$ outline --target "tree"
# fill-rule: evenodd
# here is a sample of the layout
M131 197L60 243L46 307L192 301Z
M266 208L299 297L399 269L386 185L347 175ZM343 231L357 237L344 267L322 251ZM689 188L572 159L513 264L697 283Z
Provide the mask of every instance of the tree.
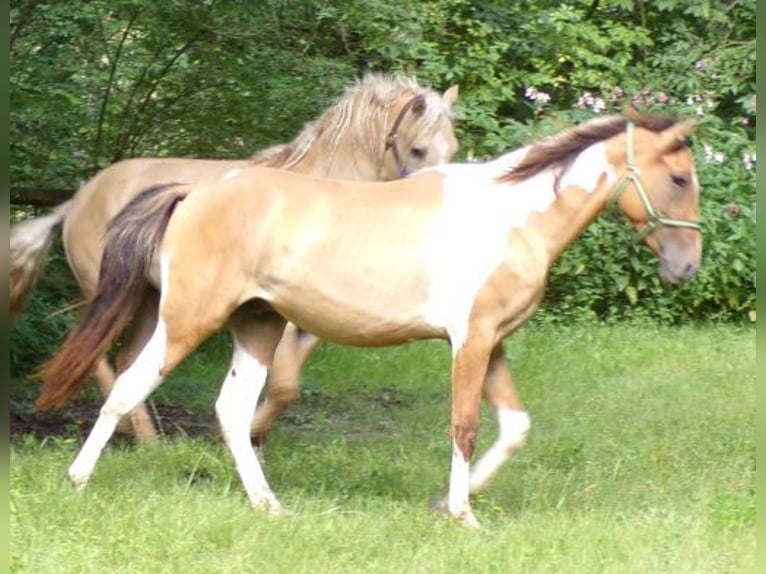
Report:
M217 157L245 156L261 147L290 139L305 121L316 116L356 76L369 69L405 72L439 89L458 82L461 87L458 133L463 157L487 158L597 114L619 112L626 104L698 118L697 163L702 188L706 262L696 282L670 294L659 282L651 263L638 246L625 247L624 227L604 219L567 253L553 270L549 292L550 317L622 318L643 313L664 321L687 317L748 317L755 313L755 2L751 0L613 0L509 2L505 0L351 0L342 3L323 0L208 1L191 4L165 0L76 0L64 3L47 0L11 2L11 182L18 201L57 202L100 168L128 156L174 155Z

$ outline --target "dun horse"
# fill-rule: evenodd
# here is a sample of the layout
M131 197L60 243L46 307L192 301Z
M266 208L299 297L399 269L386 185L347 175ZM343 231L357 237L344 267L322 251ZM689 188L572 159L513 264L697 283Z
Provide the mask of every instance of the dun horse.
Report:
M37 406L48 409L66 401L139 303L148 278L161 286L159 320L150 339L131 366L121 374L92 431L68 472L76 487L84 487L116 425L207 337L226 324L235 339L232 362L215 407L222 431L252 505L278 513L281 508L249 443L249 423L287 320L329 341L358 346L383 346L430 338L445 339L452 348L451 466L445 508L464 525L477 526L469 501L523 442L531 423L514 390L501 342L523 324L538 307L552 262L611 202L617 205L658 258L661 277L674 284L692 278L701 258L698 183L687 137L692 124L658 116L613 117L592 121L489 163L434 167L393 183L359 183L318 178L261 167L247 167L221 181L188 187L172 186L148 190L130 203L109 228L97 294L59 353L40 371L45 384ZM482 394L497 415L500 435L472 468Z
M199 160L175 158L149 158L124 160L103 170L51 214L16 225L11 230L11 318L15 320L41 269L53 236L63 223L63 240L68 260L86 298L91 297L96 289L105 228L112 217L142 190L152 185L168 182L195 182L218 179L227 172L254 164L277 167L297 172L354 180L385 180L398 178L418 169L450 161L457 149L449 112L457 97L457 86L453 86L442 95L420 86L413 79L370 74L348 89L343 97L317 120L308 124L292 143L269 148L248 160ZM253 428L263 436L281 410L299 394L299 366L319 340L290 326L286 331L268 387L267 398ZM157 296L154 290L148 291L130 332L125 335L117 360L118 371L131 363L153 329L156 321ZM139 406L131 417L138 438L150 438L156 434L151 419L143 406ZM94 366L96 378L105 395L109 394L115 379L114 372L104 356Z

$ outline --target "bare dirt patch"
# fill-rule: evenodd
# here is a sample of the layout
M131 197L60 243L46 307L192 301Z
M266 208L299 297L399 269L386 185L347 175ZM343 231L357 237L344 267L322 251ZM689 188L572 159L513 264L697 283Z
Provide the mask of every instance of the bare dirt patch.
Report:
M16 412L12 409L10 415L10 437L12 442L17 443L25 437L32 436L42 441L53 437L83 439L94 425L102 405L101 401L84 401L71 404L65 408L47 412ZM177 404L151 402L149 407L156 426L163 436L216 436L218 432L218 424L212 414L193 412ZM119 433L124 440L132 440L126 433Z

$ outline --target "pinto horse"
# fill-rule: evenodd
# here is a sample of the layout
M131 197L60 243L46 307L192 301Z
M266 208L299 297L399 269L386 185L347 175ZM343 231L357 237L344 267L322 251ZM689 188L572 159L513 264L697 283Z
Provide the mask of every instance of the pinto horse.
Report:
M194 182L218 179L226 173L253 164L275 167L303 173L354 180L385 180L398 178L418 169L450 161L457 149L450 113L459 91L456 85L441 94L421 86L412 78L369 74L353 86L315 121L308 123L292 143L268 148L248 160L202 160L175 158L143 158L124 160L105 168L79 190L72 199L59 206L53 213L15 225L11 231L11 316L14 321L40 273L53 237L63 223L63 243L70 266L87 299L96 291L104 234L108 222L133 198L149 186L171 181ZM286 331L268 387L266 400L255 427L262 438L284 406L298 397L300 364L319 340L290 326ZM158 302L156 290L149 290L128 334L124 335L117 359L117 371L130 364L154 329ZM154 426L145 408L140 405L130 417L137 439L155 437ZM94 366L94 373L104 394L108 395L114 383L115 373L104 356Z
M597 119L485 164L454 164L426 169L406 179L384 183L362 183L318 178L254 166L224 180L192 186L169 186L147 190L121 212L108 231L97 295L59 352L40 371L44 386L37 406L48 409L66 401L139 303L148 278L161 285L159 319L151 338L131 366L121 374L94 427L68 472L76 487L84 487L118 422L148 396L176 365L217 329L227 324L234 338L233 359L215 407L222 431L252 505L276 512L282 510L249 443L249 423L287 320L329 341L356 346L384 346L431 338L447 340L452 350L451 465L445 511L467 526L478 526L468 495L480 490L524 440L531 422L515 392L501 342L524 323L540 304L550 267L559 254L609 205L615 203L659 259L660 276L674 284L692 278L701 262L701 235L698 221L698 182L687 138L693 124L665 117L632 115ZM476 443L482 394L497 415L500 436L473 468L469 467Z

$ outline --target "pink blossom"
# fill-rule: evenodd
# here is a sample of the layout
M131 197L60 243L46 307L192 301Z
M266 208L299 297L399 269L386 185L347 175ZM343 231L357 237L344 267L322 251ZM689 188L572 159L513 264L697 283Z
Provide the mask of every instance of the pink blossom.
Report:
M534 102L538 102L541 104L545 104L550 102L551 97L548 93L542 92L538 90L534 87L527 87L525 91L525 97L530 100Z
M578 100L577 105L579 108L584 109L591 106L593 103L593 95L589 92L584 92Z
M603 111L606 107L605 103L603 99L599 97L600 98L595 98L594 102L593 103L592 108L594 112L599 113Z

